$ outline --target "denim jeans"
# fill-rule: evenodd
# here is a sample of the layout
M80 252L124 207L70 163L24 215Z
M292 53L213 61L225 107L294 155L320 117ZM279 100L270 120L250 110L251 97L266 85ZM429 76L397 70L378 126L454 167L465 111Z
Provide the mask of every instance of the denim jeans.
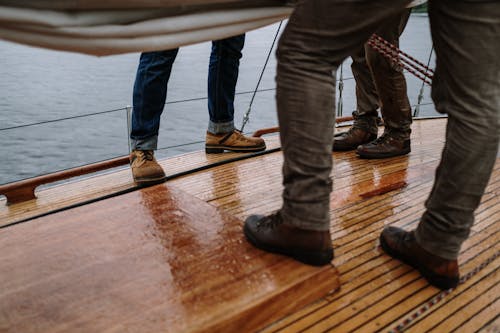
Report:
M432 93L436 109L449 115L445 146L432 192L426 203L426 211L416 231L417 242L429 252L447 259L456 259L463 241L468 237L477 207L490 177L496 158L500 135L500 63L497 59L500 52L500 3L492 1L429 0L429 7L433 41L436 50L437 62ZM401 11L410 1L374 0L304 0L296 7L280 40L278 50L277 101L281 140L284 157L283 174L284 191L281 212L286 224L309 230L328 230L330 226L330 204L333 132L335 113L334 107L335 79L332 75L344 59L358 51L383 21Z
M157 149L158 134L161 115L165 106L168 82L174 61L178 53L178 49L142 53L137 71L133 93L133 105L131 137L131 149L152 150ZM239 64L246 35L240 35L212 42L212 48L210 58L208 76L208 104L209 118L208 131L214 134L227 133L234 129L234 101L235 91L239 70Z

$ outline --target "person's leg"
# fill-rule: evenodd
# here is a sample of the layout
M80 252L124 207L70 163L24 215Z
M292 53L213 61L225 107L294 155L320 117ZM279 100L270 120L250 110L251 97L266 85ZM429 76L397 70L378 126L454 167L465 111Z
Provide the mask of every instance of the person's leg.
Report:
M385 130L381 138L358 148L357 152L361 157L368 158L383 158L396 156L406 154L410 152L410 138L412 118L411 109L407 93L407 87L404 74L398 67L398 65L393 63L378 52L372 49L369 45L365 45L367 61L371 71L382 105L381 111L384 122ZM376 32L380 36L395 46L399 46L399 37L403 31L410 14L410 9L405 9L404 11L389 18L384 23Z
M388 253L416 267L433 284L443 289L456 286L458 282L458 270L457 259L462 243L468 238L474 219L474 212L477 208L488 182L497 156L500 137L500 64L498 63L500 27L500 7L497 2L482 2L442 0L429 2L429 9L433 40L437 58L436 69L433 81L432 95L437 111L448 114L446 141L432 191L426 202L426 210L416 230L408 232L394 227L384 229L381 235L381 244Z
M178 52L178 49L163 51L142 53L136 75L133 93L133 108L131 128L131 150L155 150L157 147L158 134L160 123L160 118L165 106L167 91L167 86L173 64Z
M212 48L209 65L208 84L208 101L209 121L206 139L206 153L221 153L225 150L244 152L251 152L265 150L265 143L263 139L259 138L247 137L235 130L234 121L234 105L235 91L239 70L239 66L245 39L245 34L236 36L212 42Z
M436 176L434 187L426 203L426 210L416 233L417 241L428 251L447 259L456 259L462 243L468 236L474 220L474 212L479 204L490 177L497 156L500 133L500 65L498 58L500 51L500 6L497 2L447 1L430 1L432 35L438 59L433 84L432 96L437 110L448 115L446 142Z
M239 71L239 66L245 39L245 34L236 36L212 42L212 47L209 64L208 85L208 103L209 119L208 131L213 134L230 133L234 128L234 102L235 92Z
M353 62L351 66L352 71L356 84L356 95L357 107L355 112L353 112L354 122L352 127L346 132L336 134L334 138L333 151L346 151L356 149L359 145L373 141L377 138L378 131L377 120L378 116L379 100L372 76L366 59L364 46L360 50L351 56Z
M284 157L283 175L284 179L283 206L277 214L269 217L250 216L246 221L244 230L248 240L256 246L269 251L283 253L303 262L315 264L326 264L332 256L331 244L324 243L324 239L329 239L330 214L329 209L330 203L332 156L333 131L335 114L334 109L335 80L332 74L346 57L355 53L366 41L379 24L387 17L402 9L409 1L398 2L381 0L351 1L317 0L306 0L299 3L292 15L282 36L278 47L277 104L280 127L280 135ZM309 239L301 243L299 237L310 237Z
M141 56L135 80L133 95L133 108L131 130L131 148L132 152L130 156L131 167L134 180L139 184L145 184L160 181L165 178L165 174L162 168L155 160L153 151L157 148L158 134L160 123L160 117L164 109L166 98L168 81L171 73L172 66L178 52L178 48L173 50L143 53Z

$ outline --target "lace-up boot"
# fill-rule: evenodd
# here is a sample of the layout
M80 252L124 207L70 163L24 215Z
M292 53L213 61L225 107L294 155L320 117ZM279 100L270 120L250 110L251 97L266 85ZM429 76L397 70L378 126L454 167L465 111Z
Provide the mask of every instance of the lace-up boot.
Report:
M377 119L377 111L373 111L359 116L357 112L353 112L354 122L353 126L346 132L336 134L334 138L333 151L348 151L356 149L360 145L370 142L376 139L378 134Z
M361 145L357 148L356 152L361 158L372 159L377 159L386 158L408 154L411 150L410 145L410 139L404 139L390 133L385 132L382 136L375 140L366 144Z
M134 180L138 185L160 182L165 179L165 174L162 168L158 163L154 157L154 152L151 150L134 150L130 155L130 160L131 168Z
M284 224L280 214L278 212L269 216L257 215L251 215L246 219L244 227L244 233L248 241L256 247L265 251L286 255L306 264L317 266L329 264L333 258L333 251L331 237L329 231L318 231L301 229Z
M380 243L383 250L391 256L402 261L418 270L431 284L441 289L447 289L457 287L459 280L459 273L457 260L448 260L432 254L421 247L416 241L414 231L407 232L402 229L395 227L387 227L382 232L380 236Z
M250 137L243 135L239 130L233 130L232 132L220 134L213 134L207 131L206 138L206 145L205 147L206 153L222 153L226 150L236 152L254 152L261 151L266 149L265 143L263 139L258 137Z

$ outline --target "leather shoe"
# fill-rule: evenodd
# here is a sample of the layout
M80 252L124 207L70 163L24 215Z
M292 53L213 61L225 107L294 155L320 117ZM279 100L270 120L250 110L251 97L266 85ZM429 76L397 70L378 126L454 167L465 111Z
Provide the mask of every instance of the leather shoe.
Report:
M256 152L265 150L266 146L265 142L262 138L258 137L245 136L239 130L234 130L228 133L222 134L213 134L207 131L206 140L205 151L210 154L217 153L223 153L225 150L235 152Z
M139 185L143 185L159 183L164 181L166 176L164 171L160 165L156 160L154 156L154 152L151 150L133 150L129 156L133 178L135 182Z
M383 250L391 256L402 261L418 270L428 281L431 284L443 290L457 287L459 280L459 273L457 260L448 260L432 254L421 247L416 241L414 231L408 232L396 227L385 227L380 236L380 243Z
M400 139L386 133L384 133L381 137L369 143L361 145L356 149L357 154L362 158L371 159L377 159L393 157L407 154L411 152L410 143L410 139Z
M281 216L278 212L269 216L257 215L252 215L247 218L244 225L244 233L248 241L256 247L265 251L286 255L306 264L317 266L329 264L333 258L333 251L331 237L329 231L318 231L302 229L284 224Z
M377 138L377 134L371 133L362 129L354 127L352 127L346 132L340 133L335 135L334 140L333 147L333 151L348 151L356 149L360 145L374 140Z

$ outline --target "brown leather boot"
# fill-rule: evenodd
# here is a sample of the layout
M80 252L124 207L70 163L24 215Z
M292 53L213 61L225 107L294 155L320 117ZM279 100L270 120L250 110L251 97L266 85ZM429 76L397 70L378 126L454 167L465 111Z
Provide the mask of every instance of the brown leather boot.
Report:
M246 219L244 227L244 233L248 241L256 247L265 251L282 254L293 258L299 261L310 265L319 266L329 264L333 258L333 251L331 237L329 231L317 231L301 229L283 224L281 216L278 212L269 216L257 215L251 215Z
M237 152L254 152L261 151L266 149L265 143L263 139L259 137L248 137L244 135L238 130L234 130L230 133L218 134L213 134L207 131L206 138L206 145L205 147L206 153L222 153L226 150Z
M374 140L377 138L377 134L371 133L359 128L352 127L346 132L337 134L334 138L333 151L348 151L356 149L360 145Z
M383 250L391 256L402 261L418 270L427 279L429 283L443 290L457 287L459 280L458 260L447 260L432 254L421 247L416 241L414 231L407 232L402 229L395 227L385 227L380 236L380 243Z
M357 154L362 158L371 159L377 159L386 158L408 154L411 150L410 145L410 139L400 139L395 137L390 134L384 133L382 136L375 140L366 144L360 145L356 150Z
M131 168L133 176L135 182L140 185L160 182L165 179L165 174L162 168L158 163L154 157L154 152L151 150L135 150L131 152L130 157Z

